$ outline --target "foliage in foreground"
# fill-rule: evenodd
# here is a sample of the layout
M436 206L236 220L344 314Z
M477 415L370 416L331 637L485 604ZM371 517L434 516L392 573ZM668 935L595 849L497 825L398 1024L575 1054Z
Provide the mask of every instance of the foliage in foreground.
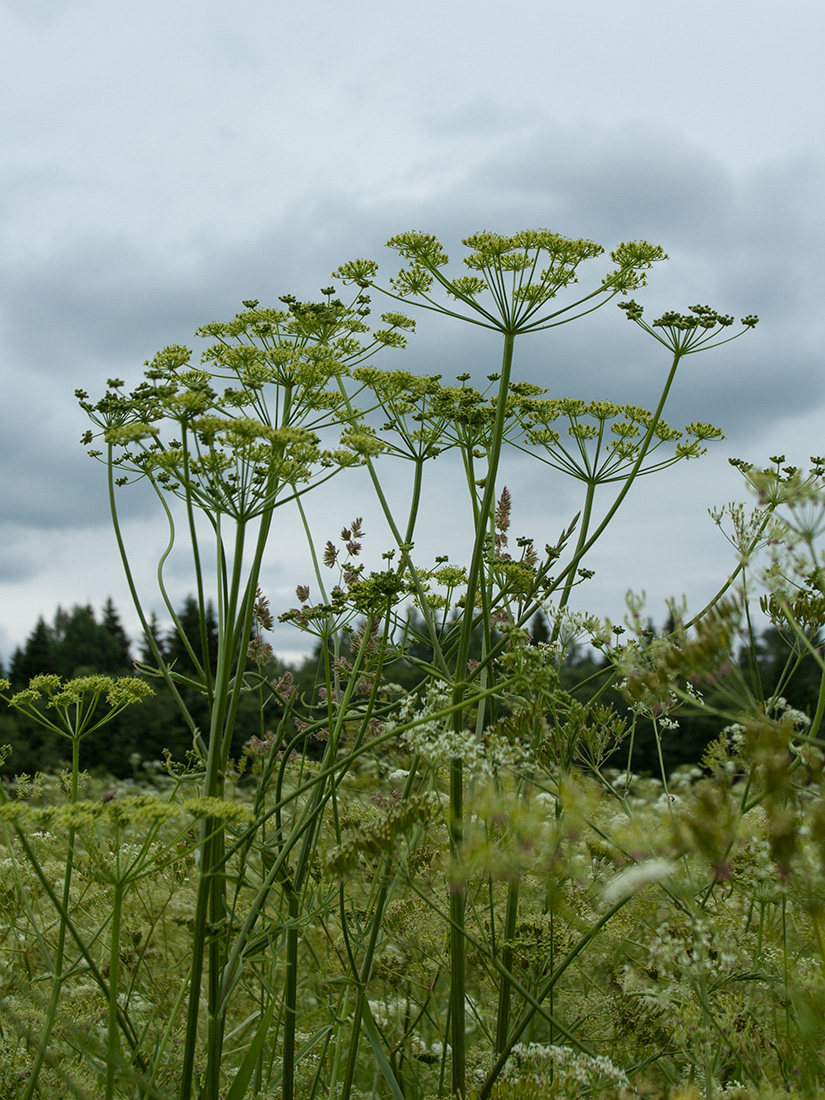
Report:
M825 833L820 727L825 689L812 717L789 707L780 689L806 654L825 672L817 643L825 618L818 539L825 500L820 459L807 476L775 459L766 471L741 468L760 499L752 514L733 506L716 518L729 528L739 562L711 605L692 620L674 606L669 636L650 639L633 599L626 629L568 613L572 589L589 575L584 561L638 478L699 455L720 430L695 422L679 433L661 415L683 358L732 339L733 319L702 305L648 322L636 301L621 301L628 319L665 347L671 360L654 410L551 396L512 377L516 339L561 324L640 287L662 250L643 242L620 245L596 288L573 297L579 266L601 254L599 245L542 232L468 238L467 274L452 278L441 243L421 233L390 241L406 265L382 288L373 261L346 263L334 277L356 289L347 306L328 288L318 304L285 297L282 311L249 302L232 322L207 326L200 367L179 346L160 353L130 394L117 379L97 404L79 395L95 426L85 440L107 467L114 528L152 659L145 667L175 697L192 739L192 754L151 791L100 792L83 773L83 744L120 708L145 705L143 679L39 676L7 702L70 743L73 761L58 787L30 778L4 794L2 1069L9 1096L149 1097L164 1100L320 1097L465 1098L817 1094L823 1083L823 908ZM368 290L486 327L501 340L501 366L483 390L374 366L373 355L405 343L413 321L392 310L370 334ZM291 675L267 675L272 614L257 584L278 506L296 507L306 523L309 580L283 617L319 640L324 682L313 699L299 698ZM120 491L139 478L152 484L171 535L158 569L159 588L190 664L184 673L158 645L134 583L117 509ZM510 538L511 502L499 466L511 447L582 483L581 511L556 539ZM323 547L311 534L301 500L312 485L365 465L394 542L371 573L360 559L365 526L359 518ZM472 550L467 564L415 561L414 533L431 461L455 450L465 479ZM719 724L701 771L640 780L632 769L634 740L648 727L659 747L689 707ZM769 698L754 677L720 676L741 641L756 646L749 596L754 577L767 587L762 609L788 639L790 656ZM607 703L602 682L562 686L564 656L582 635L603 650L630 716ZM183 529L202 617L188 630L165 596L164 566ZM272 721L232 762L239 713L250 697ZM410 464L407 507L386 498L378 468L391 459ZM400 657L418 662L421 686L398 685L390 672ZM548 640L529 645L526 628L541 608L550 620ZM205 613L215 600L218 644L212 648Z
M497 1064L496 1028L503 988L511 994L510 1057L489 1096L572 1095L581 1081L605 1096L623 1095L622 1084L656 1096L686 1079L724 1084L813 1086L820 1076L824 1026L821 942L824 826L819 785L798 772L782 811L793 814L796 833L777 873L778 825L760 787L750 784L747 752L719 744L712 778L673 777L666 796L661 783L608 773L602 783L576 769L566 776L533 770L532 781L480 785L467 820L462 877L468 888L468 1076L480 1093ZM257 809L251 791L210 806L170 778L165 789L103 801L102 788L87 788L73 807L56 784L5 806L5 825L21 833L8 841L3 866L5 1033L3 1095L21 1095L35 1060L36 1042L50 991L42 976L60 949L55 915L64 899L49 894L65 875L70 837L78 851L68 903L72 921L65 979L51 1039L51 1056L63 1060L41 1070L41 1094L61 1095L64 1075L91 1097L108 1058L115 1063L115 1095L134 1095L139 1050L152 1053L152 1082L159 1096L174 1095L180 1079L180 993L192 955L191 928L197 897L198 820L218 811L238 848L226 868L233 886L226 930L238 936L274 859L272 843L244 843ZM381 771L355 769L338 801L340 844L331 825L320 833L301 916L296 1033L295 1095L325 1095L346 1073L363 959L372 958L368 997L362 1007L366 1037L354 1068L354 1095L391 1095L371 1042L386 1054L386 1070L407 1098L437 1096L449 1079L447 921L450 876L449 823L437 791L446 776L435 767L422 770L414 794L402 802L398 794L409 779L409 760L399 753ZM223 1096L253 1046L260 1019L269 1017L247 1095L280 1094L286 970L282 955L290 908L279 890L247 940L228 1021ZM312 778L312 766L298 760L285 762L281 801ZM509 894L518 885L518 916L507 928ZM116 1007L110 999L113 979L122 990Z

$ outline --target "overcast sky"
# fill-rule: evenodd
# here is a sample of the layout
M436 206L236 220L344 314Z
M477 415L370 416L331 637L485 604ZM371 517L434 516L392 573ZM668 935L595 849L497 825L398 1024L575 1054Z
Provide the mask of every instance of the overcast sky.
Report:
M130 630L136 630L108 521L103 473L77 442L86 426L73 398L75 387L100 395L109 376L137 382L143 362L168 343L189 343L198 324L231 317L246 297L273 304L283 292L313 297L342 260L369 255L392 269L385 239L408 228L436 232L458 259L461 238L475 231L544 227L606 245L640 237L662 244L672 258L655 270L643 299L651 312L705 301L726 312L760 314L760 327L732 346L685 362L667 418L678 427L693 419L716 422L729 437L706 458L642 483L591 564L597 574L579 600L593 611L621 619L624 591L646 589L653 619L664 619L664 598L686 594L695 609L732 564L728 547L705 513L708 507L747 497L727 457L763 462L778 450L800 464L822 451L825 164L823 134L825 7L814 0L695 0L690 6L659 0L530 0L503 5L486 0L421 0L408 6L384 1L148 0L129 5L95 0L0 0L3 103L0 115L0 463L0 656L5 662L41 614L51 620L56 606L116 599ZM612 306L601 316L522 344L515 373L548 386L553 394L654 404L665 367L654 346ZM498 345L437 322L388 364L453 375L467 368L479 380L497 367ZM571 487L513 464L514 532L552 541L578 506ZM357 514L365 515L369 547L377 556L390 545L364 481L356 475L316 501L317 535L323 542ZM293 605L294 584L308 580L304 553L287 526L266 563L265 580L276 613ZM148 606L158 606L151 577L165 534L148 505L136 498L127 508L135 561ZM420 553L462 552L443 527L452 502L446 477L435 482ZM306 650L307 640L279 627L275 648L287 655ZM176 599L193 589L183 564L169 575Z

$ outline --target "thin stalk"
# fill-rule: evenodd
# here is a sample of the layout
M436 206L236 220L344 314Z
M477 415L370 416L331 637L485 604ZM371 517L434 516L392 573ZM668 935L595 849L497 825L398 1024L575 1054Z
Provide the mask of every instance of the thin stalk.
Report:
M311 778L280 798L261 818L247 828L228 851L226 859L248 840L249 836L263 826L269 819L309 790L313 789L322 781L337 773L343 776L355 761L365 754L391 742L396 742L401 734L425 722L428 723L450 718L455 709L451 705L434 712L428 713L425 717L395 725L387 732L371 739L367 744L359 744L344 756L332 764L322 764L320 771ZM474 695L469 705L475 705L502 689L500 683ZM271 869L265 882L273 882Z
M300 913L300 896L291 886L288 890L288 922L286 945L286 967L284 1001L284 1026L282 1100L293 1100L294 1094L295 1042L297 1007L298 955L298 931L297 924Z
M574 562L580 561L583 555L590 523L595 494L596 483L588 480L584 505L580 514L581 519L577 543L573 555ZM561 596L559 600L559 612L563 611L569 600L576 574L570 572L568 576ZM556 643L561 626L561 615L559 615L554 625L551 643Z
M143 609L127 554L115 498L115 484L113 458L113 444L108 445L108 488L110 511L117 544L133 605L140 620L146 641L157 663L163 679L193 737L197 734L197 727L183 700L164 660ZM164 507L170 527L170 550L174 539L174 526L171 515L164 499L158 494Z
M313 566L313 570L322 600L327 604L329 601L320 568L315 541L312 536L308 520L300 497L297 497L296 503L306 538L306 542Z
M753 537L749 545L741 554L740 561L717 592L713 595L706 605L683 626L686 631L698 622L714 607L735 582L737 578L746 568L751 555L757 547L772 517L773 507L765 509L765 514L759 528Z
M19 824L15 824L15 833L22 848L45 893L66 926L67 931L75 943L88 968L104 997L108 1002L109 994L109 987L100 970L90 950L89 945L85 943L70 917L66 908L58 897L31 847L28 837ZM118 1009L118 1016L123 1033L131 1049L137 1049L137 1034L123 1010ZM50 1056L46 1054L46 1061L50 1063Z
M361 1025L367 996L367 989L372 969L374 956L382 923L382 919L393 876L391 860L386 860L368 943L358 976L358 986L352 1026L351 1041L340 1094L341 1100L349 1100L355 1073L359 1045Z
M464 923L466 902L465 890L461 882L460 853L463 840L463 761L457 757L450 761L450 838L451 860L450 907L450 980L452 1071L452 1094L465 1096L466 1068L465 1030L466 966ZM460 735L464 722L465 681L474 616L475 599L480 583L486 537L486 523L495 506L496 481L502 446L507 410L507 397L512 367L515 338L514 332L505 332L495 419L488 461L487 475L467 581L463 621L455 669L456 680L453 692L453 703L456 708L452 721L454 731Z
M504 971L512 972L513 942L515 936L519 899L519 880L509 882L503 938L504 942L501 952L501 964ZM511 984L506 976L502 974L499 989L495 1041L495 1050L498 1054L505 1049L510 1027Z
M114 1096L116 1066L122 1061L118 1025L118 1006L120 951L120 934L123 894L123 883L119 878L115 883L112 917L109 960L109 983L105 1100L111 1100Z
M223 855L223 825L218 819L205 818L201 827L201 862L192 932L193 951L190 972L190 985L181 1079L180 1100L190 1100L200 1012L200 998L207 940L209 949L207 1078L205 1088L205 1100L218 1100L220 1060L220 1025L215 1011L219 1002L220 974L225 961L221 938L215 931L224 916L223 905L225 878L219 869ZM242 566L243 524L237 529L231 586L226 600L221 592L219 599L219 634L214 703L210 717L210 733L207 754L204 792L207 797L222 798L225 763L222 759L223 728L234 653L232 642ZM222 547L219 540L218 551L222 557ZM211 921L213 930L207 931Z
M245 642L251 631L254 595L271 526L279 482L273 477L269 487L270 506L261 517L253 559L243 593L241 587L246 523L239 521L237 525L231 577L228 589L219 586L219 644L205 782L206 796L223 797L225 773L238 706L243 689L243 674L246 655ZM226 918L226 880L222 870L225 859L225 830L222 823L208 819L203 824L202 860L195 920L204 933L206 912L214 930L209 942L207 1076L205 1100L217 1100L220 1084L220 1069L226 1008L222 980L227 961L226 938L217 932ZM191 1096L191 1078L194 1061L199 993L203 963L202 943L193 957L193 985L190 996L181 1097ZM224 575L223 540L217 538L218 570ZM195 984L199 992L194 996Z
M305 877L308 871L321 813L328 799L335 796L335 781L328 792L326 781L316 782L308 819L302 830L303 839L292 878L286 885L289 913L286 943L286 983L284 997L283 1100L294 1100L295 1029L297 1015L298 923L301 907L301 895ZM327 758L334 762L342 727L342 715L346 712L355 690L361 666L369 644L372 620L367 618L362 639L341 705L340 714L330 731L326 754ZM323 646L330 708L333 696L328 646Z
M526 1004L532 1006L535 1014L539 1016L574 1048L591 1055L593 1050L583 1041L577 1038L571 1030L553 1016L542 1004L538 997L548 995L540 992L533 993L511 972L504 974L501 960L492 953L489 946L466 931L465 938L481 956L486 955L494 969L507 978L515 991L522 997ZM407 884L425 904L441 918L449 923L449 916L411 882ZM562 964L564 968L569 964L566 957ZM578 951L582 945L577 944L573 950Z
M473 611L476 593L480 582L485 544L487 518L494 512L496 489L496 481L502 446L507 412L507 397L512 367L515 338L513 332L504 334L504 344L495 419L489 453L484 493L477 523L472 557L468 574L465 604L465 611L456 674L463 695L463 683L469 651L473 622Z
M205 1100L218 1100L220 1084L220 1069L225 1014L219 1011L222 972L226 962L225 936L220 930L226 918L226 877L221 869L225 847L225 828L223 823L213 819L204 819L201 875L207 884L208 919L210 923L207 998L208 1013ZM240 595L245 526L239 523L236 533L233 563L227 607L219 600L219 611L222 615L215 682L215 703L211 715L205 787L207 797L223 798L225 782L227 710L230 706L230 686L236 654L235 633Z
M808 732L808 736L812 738L816 737L823 718L823 714L825 714L825 672L821 676L820 685L815 713Z
M186 506L188 524L195 571L198 605L203 609L206 605L203 575L193 504L191 495L187 495ZM202 661L201 665L208 699L211 705L212 697L212 675L208 657L208 641L205 615L200 615L200 632ZM188 473L188 450L186 433L182 431L182 443L186 473Z
M503 1069L512 1049L536 1014L541 1003L546 999L566 970L616 913L629 901L631 897L625 897L610 907L578 941L531 1000L521 1018L510 1033L505 1045L488 1074L479 1093L479 1100L487 1100L494 1084Z
M378 500L387 523L402 553L402 561L406 566L415 587L420 610L428 630L433 648L434 658L438 663L446 680L450 680L450 673L438 643L438 634L429 606L425 590L409 553L420 503L423 480L423 465L425 460L419 457L414 461L415 469L412 495L408 519L406 533L402 536L378 477L372 456L366 455L366 465ZM351 399L339 376L337 382L348 409L352 413Z
M338 1067L341 1061L341 1049L343 1041L344 1026L339 1026L336 1033L334 1052L332 1058L332 1072L330 1076L330 1083L328 1093L329 1100L337 1100L338 1096L337 1090L338 1072ZM345 986L337 1007L335 1021L342 1025L348 1015L349 987ZM319 1059L319 1067L318 1074L320 1074L322 1066Z
M34 1094L56 1018L57 1009L62 991L67 925L66 917L69 908L76 833L75 827L71 825L68 832L68 844L62 896L62 910L59 917L58 938L54 963L54 975L43 1033L38 1045L34 1064L31 1070L26 1090L24 1094L24 1100L30 1100ZM70 799L71 804L77 802L79 766L79 738L72 738L72 765Z

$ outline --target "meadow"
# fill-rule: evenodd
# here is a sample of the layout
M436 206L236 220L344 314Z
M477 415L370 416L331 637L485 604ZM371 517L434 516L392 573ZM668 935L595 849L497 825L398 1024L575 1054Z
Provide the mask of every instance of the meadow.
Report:
M674 604L666 633L653 635L634 596L623 625L570 611L571 593L588 575L587 558L638 479L700 456L721 429L698 421L676 430L662 416L681 361L744 335L757 324L699 305L649 321L633 297L664 252L646 241L620 244L595 280L587 273L603 248L542 231L467 237L461 275L434 236L408 232L388 242L402 263L386 282L372 260L344 263L316 303L284 295L277 310L250 300L233 320L203 326L201 359L179 345L157 353L134 390L114 378L99 401L77 392L92 424L83 442L105 470L114 531L147 643L134 677L36 675L24 689L0 683L5 703L65 742L69 765L59 774L21 774L1 788L0 1093L11 1100L66 1097L202 1100L655 1098L821 1096L825 1078L823 737L825 591L817 544L825 518L825 459L802 471L773 455L762 468L738 463L753 506L732 505L714 514L732 544L732 564L714 599L694 616ZM555 396L512 376L517 339L581 319L609 302L662 350L665 369L651 408ZM271 675L273 612L259 579L282 505L305 517L308 582L280 618L316 639L321 671L316 691L299 690L290 671ZM140 712L160 685L175 698L192 746L141 780L119 780L114 791L87 770L84 751L124 712ZM479 388L384 365L415 333L404 310L429 309L500 334L501 358ZM501 456L511 447L580 484L581 505L553 546L511 536L511 494L500 479ZM375 571L363 565L363 520L357 517L325 543L311 532L302 501L315 485L365 467L393 540ZM467 562L417 560L414 541L432 461L449 450L461 460L472 549ZM151 485L170 532L154 593L138 592L118 504L137 480ZM663 749L692 713L715 728L698 765L668 770ZM200 613L182 621L165 589L164 565L185 547ZM787 658L766 692L755 661L764 625L785 639ZM187 664L170 659L145 608L161 597ZM569 683L564 663L585 641L610 672ZM804 712L787 702L803 661L817 670L816 704ZM385 462L408 462L410 496L394 500L380 478ZM634 768L634 746L651 735L658 752L652 775ZM260 724L239 753L232 743L239 717L254 707ZM373 329L368 320L376 296L390 306ZM539 611L549 627L542 641L529 633ZM402 663L416 671L414 683L392 676ZM215 638L207 630L209 602L215 601Z

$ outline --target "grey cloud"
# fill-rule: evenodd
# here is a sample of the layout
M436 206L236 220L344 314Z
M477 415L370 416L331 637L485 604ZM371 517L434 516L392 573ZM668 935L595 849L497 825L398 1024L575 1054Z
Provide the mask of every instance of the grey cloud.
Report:
M198 324L232 315L246 296L274 302L282 292L313 297L339 263L356 255L373 256L389 273L394 259L382 245L390 234L414 227L439 233L459 259L458 238L483 227L508 232L534 224L602 240L608 247L638 235L662 242L673 258L651 274L651 288L639 294L653 317L659 308L683 308L699 299L732 311L761 313L762 324L738 343L684 363L669 413L673 424L696 418L717 421L734 440L756 437L776 415L794 413L824 398L819 361L822 323L810 308L821 296L821 164L810 160L771 166L743 179L674 134L634 127L616 133L593 126L563 128L548 122L507 135L497 126L490 155L443 185L422 188L419 199L389 196L368 201L341 193L312 196L263 227L256 239L218 247L203 239L191 241L185 254L166 258L127 238L79 239L0 270L3 307L3 372L11 395L2 445L6 466L19 471L4 492L7 517L53 527L100 521L105 501L99 478L76 441L86 425L72 403L76 385L98 395L113 374L135 382L144 360L167 343L189 343ZM517 365L519 374L561 393L651 404L665 366L661 350L611 307L587 320L522 342ZM407 352L384 361L451 377L467 368L479 379L497 369L499 349L494 335L418 314L420 333ZM604 265L591 264L596 282Z
M26 580L36 576L43 563L37 555L32 553L31 540L26 537L30 534L26 528L17 525L11 517L6 517L3 523L3 537L0 546L0 583L9 584Z
M697 404L703 406L702 418L723 420L729 434L753 438L779 414L793 413L823 399L821 311L811 308L822 297L822 163L812 158L770 165L750 175L739 175L677 135L631 127L619 133L594 126L562 127L546 123L500 144L492 155L433 203L441 212L449 208L452 224L472 220L506 231L531 223L612 243L640 236L664 244L672 259L652 272L649 289L636 295L648 305L649 317L666 308L685 308L699 299L735 313L758 312L762 318L761 327L738 343L686 362L672 404L674 420L695 418ZM603 316L553 333L552 341L523 343L521 354L524 373L537 382L547 375L547 347L565 375L590 396L602 396L642 402L652 373L661 370L657 349L638 334L618 333L614 319Z
M4 10L15 19L36 29L42 30L43 25L65 19L70 14L62 0L3 0L0 10ZM72 5L72 14L76 14L78 7L89 5L83 0L77 0L77 3Z
M8 268L1 274L8 348L32 368L54 376L65 374L68 368L88 373L90 367L105 369L148 358L153 350L191 333L193 324L211 304L216 293L202 273L175 263L174 256L164 262L139 248L135 243L121 239L100 239L73 242L56 253Z

